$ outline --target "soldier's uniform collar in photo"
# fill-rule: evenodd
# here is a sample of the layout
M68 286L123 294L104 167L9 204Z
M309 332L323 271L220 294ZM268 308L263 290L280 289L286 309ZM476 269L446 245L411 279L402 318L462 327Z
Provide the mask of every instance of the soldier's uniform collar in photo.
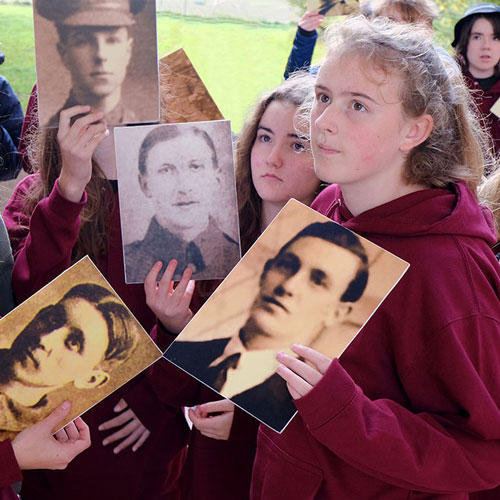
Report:
M132 26L135 22L134 16L141 11L145 4L146 0L35 0L35 7L40 15L52 21L57 25L62 26Z

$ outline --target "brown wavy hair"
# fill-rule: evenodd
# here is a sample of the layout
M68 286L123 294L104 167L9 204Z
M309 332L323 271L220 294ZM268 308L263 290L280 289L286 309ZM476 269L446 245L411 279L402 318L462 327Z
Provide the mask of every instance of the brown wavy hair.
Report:
M251 151L257 135L258 126L264 113L271 102L276 101L291 103L299 108L308 100L312 100L315 78L316 77L307 72L299 71L294 73L291 77L273 90L262 94L250 112L237 139L235 150L236 160L236 180L242 253L245 253L260 235L262 222L261 205L261 200L252 182L251 167Z

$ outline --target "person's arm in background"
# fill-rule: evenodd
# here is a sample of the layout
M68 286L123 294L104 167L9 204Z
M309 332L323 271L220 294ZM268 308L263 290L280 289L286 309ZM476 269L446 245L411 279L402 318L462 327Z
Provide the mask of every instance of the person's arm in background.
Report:
M0 75L0 181L8 180L16 178L20 170L21 166L20 158L17 151L24 117L20 102L7 79Z
M291 74L298 70L305 69L309 70L315 46L318 36L316 28L320 26L325 17L317 12L306 12L299 21L297 30L290 55L288 59L284 75L284 79L288 79Z

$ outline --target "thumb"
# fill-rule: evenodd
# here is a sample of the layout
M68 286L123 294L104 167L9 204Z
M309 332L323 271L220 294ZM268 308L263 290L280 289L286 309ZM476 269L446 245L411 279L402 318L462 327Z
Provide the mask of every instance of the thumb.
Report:
M113 410L116 413L120 412L127 408L128 406L128 405L124 399L122 397L117 404L115 406Z
M234 404L230 400L226 399L221 399L223 400L218 400L206 403L199 405L200 410L204 413L208 413L224 411L232 411L234 408Z
M71 408L71 401L65 401L50 413L46 418L41 421L39 425L45 427L52 433L58 426L67 416Z

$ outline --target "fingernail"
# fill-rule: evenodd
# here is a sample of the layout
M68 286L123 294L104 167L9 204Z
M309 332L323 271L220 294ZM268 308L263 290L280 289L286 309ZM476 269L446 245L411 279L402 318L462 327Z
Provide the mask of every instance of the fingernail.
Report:
M107 440L103 440L102 443L103 446L105 446L109 443L108 442Z
M104 426L102 425L101 424L98 428L99 432L100 431L104 430Z
M66 410L70 408L71 404L69 401L65 401L61 404L61 408L64 410Z
M120 450L116 449L114 449L113 452L114 454L118 454Z

